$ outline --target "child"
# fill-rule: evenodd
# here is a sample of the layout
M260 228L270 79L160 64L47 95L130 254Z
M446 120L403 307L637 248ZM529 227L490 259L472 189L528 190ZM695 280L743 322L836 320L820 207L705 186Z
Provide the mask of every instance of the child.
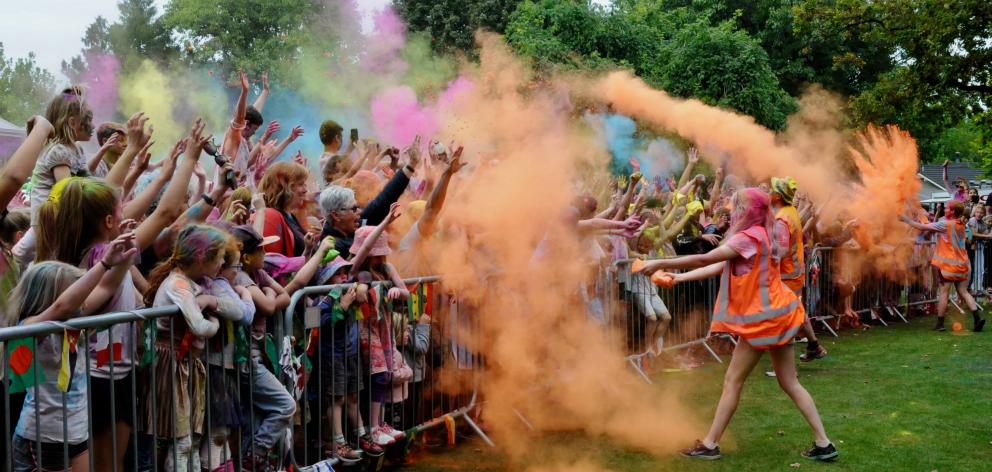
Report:
M62 380L62 350L66 345L61 332L37 339L32 345L36 354L36 367L40 368L46 380L33 387L28 387L12 443L14 470L63 470L88 471L87 383L85 362L78 362L77 355L69 355L70 377ZM13 292L11 299L11 310L6 321L6 325L25 324L64 320L78 315L87 297L107 272L130 261L137 251L133 246L134 235L128 232L114 240L99 262L85 273L81 269L59 262L42 262L31 266ZM63 443L67 443L70 463L66 465L63 450ZM35 442L36 438L41 438L40 451ZM68 436L63 435L63 426L67 428Z
M273 373L266 367L263 357L267 332L267 321L289 305L290 300L284 288L263 271L265 259L265 246L278 241L278 236L261 237L252 226L243 225L234 227L232 234L242 243L241 258L242 268L236 277L237 284L247 288L256 307L256 313L252 324L251 347L251 363L248 369L242 369L242 395L252 392L252 402L242 401L247 406L253 409L252 416L258 424L253 433L244 436L242 467L247 470L267 470L272 467L269 454L284 436L296 412L296 401Z
M965 214L963 202L954 200L945 207L945 217L938 222L927 224L917 222L905 216L901 217L905 223L921 231L933 232L938 234L936 249L932 261L933 266L939 269L940 285L938 293L937 322L934 331L945 331L944 323L950 288L955 288L961 300L965 302L973 315L973 332L981 332L986 322L981 316L981 310L968 290L968 282L970 271L970 266L966 251L965 226L959 219Z
M231 440L244 424L237 386L236 365L242 366L247 359L247 340L244 329L251 326L256 310L249 291L244 287L234 283L241 266L240 243L232 236L228 236L224 251L224 262L219 274L207 283L208 292L219 299L219 303L233 304L231 310L218 310L218 314L225 318L221 327L221 336L215 337L210 349L208 362L210 395L210 440L201 446L201 461L207 470L227 471L236 469L231 451L240 449L238 442Z
M361 326L361 343L363 354L370 359L371 386L369 423L372 428L370 432L373 442L380 446L389 446L405 436L402 432L397 431L382 420L382 412L383 404L392 391L390 378L393 367L393 355L394 343L390 316L379 316L378 310L373 308L370 315ZM398 204L394 203L387 218L375 228L367 226L357 229L350 251L354 256L351 275L363 283L390 281L394 285L387 293L386 299L390 301L397 299L407 299L409 295L401 278L393 266L387 263L386 258L391 252L385 232L385 228L399 217ZM378 305L373 297L371 301L374 307Z
M146 304L156 307L165 306L178 306L183 318L158 318L154 352L155 360L152 368L156 383L156 392L150 392L146 413L150 424L157 426L151 433L163 438L178 438L170 442L170 450L175 444L175 450L165 454L167 470L190 472L199 471L199 454L192 452L198 450L199 437L203 434L206 372L200 354L204 347L204 338L214 337L219 328L218 319L204 312L226 311L221 300L207 293L198 282L216 277L222 267L227 235L219 229L209 226L192 224L185 227L178 234L172 255L152 271L149 277L150 288L145 297Z
M42 203L46 201L53 186L59 181L71 176L88 176L85 159L82 149L75 143L90 141L93 131L93 113L85 101L82 88L78 86L70 86L50 101L46 110L45 118L54 128L46 149L36 163L31 180L30 200L31 204L31 230L22 238L14 248L13 253L19 265L23 268L35 258L35 233L38 222L38 212Z
M359 328L357 318L359 304L367 303L369 286L365 284L353 284L345 290L334 289L320 302L322 338L320 347L321 383L321 395L332 398L331 407L327 413L333 435L333 443L325 448L325 455L338 457L345 464L356 463L363 456L346 441L343 425L343 410L346 402L349 423L356 425L359 449L373 456L380 456L384 450L373 442L370 435L366 432L359 410L359 393L362 388L359 348ZM339 257L326 266L318 279L319 284L341 285L349 282L352 263Z
M635 307L645 318L645 340L647 344L647 349L655 355L661 355L664 345L664 337L671 322L672 317L663 301L659 296L657 287L653 285L648 277L639 273L632 273L630 277L630 284L628 288L632 295ZM653 247L654 241L652 232L644 231L649 234L641 234L635 241L635 250L631 256L652 259L659 257Z

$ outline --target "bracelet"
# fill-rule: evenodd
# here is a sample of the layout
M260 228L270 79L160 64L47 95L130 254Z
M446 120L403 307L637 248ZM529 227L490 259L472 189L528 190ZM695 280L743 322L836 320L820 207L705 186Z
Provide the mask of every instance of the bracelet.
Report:
M101 258L100 263L107 271L108 271L112 269L112 266L107 263L103 260Z
M408 164L403 168L406 170L411 174L415 174L415 168L409 164Z
M211 206L216 206L216 204L215 200L205 193L201 195L202 200L206 203Z

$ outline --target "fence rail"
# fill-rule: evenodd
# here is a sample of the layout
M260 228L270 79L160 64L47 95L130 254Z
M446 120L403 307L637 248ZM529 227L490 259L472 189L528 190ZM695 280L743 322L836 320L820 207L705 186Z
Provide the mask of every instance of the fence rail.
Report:
M439 276L404 280L412 295L409 301L387 300L389 284L372 283L375 297L367 310L353 310L338 317L328 296L348 290L353 284L307 287L294 293L289 307L270 321L271 342L254 337L250 327L228 326L226 334L250 340L252 352L235 360L208 341L200 351L167 359L177 376L158 380L152 373L158 363L156 343L167 343L168 353L189 348L171 336L162 340L150 326L161 324L169 328L184 323L177 307L153 308L0 329L0 341L8 345L3 351L5 434L12 439L26 393L36 398L52 393L57 374L35 354L28 358L35 384L22 393L12 392L10 345L27 339L31 353L48 352L68 334L81 333L71 381L86 384L86 430L93 432L94 405L109 402L111 423L126 416L133 419L128 441L118 442L116 428L110 428L113 457L121 453L116 444L127 444L127 461L111 470L211 470L222 465L213 459L231 460L239 471L246 453L256 453L251 437L267 412L255 408L258 368L270 370L291 395L296 408L276 445L282 466L302 470L321 464L331 465L351 462L332 447L337 432L355 445L360 421L366 432L381 423L406 435L385 448L384 456L364 454L360 461L377 469L387 457L401 462L412 439L433 428L461 421L488 444L493 444L472 417L482 401L478 389L485 370L485 358L473 348L472 336L480 332L477 310L447 291ZM681 284L671 289L658 289L647 278L630 272L630 260L608 265L584 291L589 317L622 347L632 368L650 383L640 361L661 352L699 346L720 362L711 346L710 319L717 292L717 279ZM917 244L909 270L895 280L871 273L858 279L847 274L847 250L816 246L809 252L804 303L810 317L824 330L837 337L840 321L854 313L863 322L905 321L913 308L922 308L936 301L937 280L929 263L933 244ZM123 330L131 337L131 370L124 378L128 384L109 382L108 398L96 398L90 368L97 332ZM193 388L203 388L203 399L229 393L246 408L242 428L219 443L214 440L214 405L209 399L199 410L181 402L200 396ZM50 444L38 426L30 441L42 462L67 462L80 445L62 441ZM992 243L975 255L976 288L988 288L987 266L992 260ZM69 438L71 393L53 394L62 404L61 438ZM200 384L183 382L190 390L184 394L176 389L178 375L193 375L201 368ZM12 470L16 448L9 439L4 446L3 470ZM179 426L201 422L203 427L187 444ZM167 424L156 424L156 415L145 414L149 405L167 408ZM85 448L96 453L93 433L87 435ZM122 398L130 405L130 413L117 408ZM196 439L201 443L205 459L200 463ZM40 426L42 417L36 408L35 423ZM94 470L94 454L89 455L90 470Z

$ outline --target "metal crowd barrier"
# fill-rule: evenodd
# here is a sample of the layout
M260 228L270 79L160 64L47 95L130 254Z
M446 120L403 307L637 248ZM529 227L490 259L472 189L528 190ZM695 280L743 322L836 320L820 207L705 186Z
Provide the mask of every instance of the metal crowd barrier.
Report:
M366 430L371 431L369 421L373 379L371 359L364 351L368 333L379 330L380 340L385 326L406 361L420 364L422 377L405 382L389 377L389 397L384 401L382 419L395 429L405 433L405 438L386 448L384 456L374 457L364 453L361 464L378 469L387 458L401 463L413 439L430 429L446 425L450 428L455 420L461 419L487 444L495 446L470 415L480 404L478 389L485 359L473 348L472 337L481 331L473 309L446 292L439 277L423 277L403 280L411 294L411 301L391 302L385 300L390 284L377 282L373 283L380 302L359 321L363 347L360 371L363 387L359 395L360 410ZM321 463L335 465L343 463L332 448L325 452L324 445L334 440L330 425L337 421L333 408L328 408L333 397L322 390L328 376L343 375L334 371L334 361L328 365L320 347L327 338L335 339L336 330L345 328L341 322L321 325L319 301L333 290L345 291L354 284L307 287L294 293L281 323L284 333L292 333L293 356L307 357L306 365L311 366L298 401L297 416L292 433L293 464L299 468ZM346 415L351 401L346 396L342 408L341 429L350 444L355 444L354 426ZM284 375L288 387L298 380ZM319 346L313 350L303 339Z
M651 283L648 277L630 273L633 260L620 260L603 272L602 279L607 287L604 304L608 327L624 345L628 363L646 382L652 383L642 367L644 359L664 351L673 351L701 345L716 362L723 362L708 343L715 335L709 331L712 314L719 286L718 278L679 284L671 289L660 288ZM665 310L670 317L668 327L663 336L659 336L656 327L662 325ZM734 338L721 334L716 335L735 342ZM656 320L649 319L649 310L655 316Z
M94 456L93 407L98 402L110 402L111 471L128 471L165 470L166 452L171 450L172 468L182 467L178 460L178 436L175 429L177 420L175 383L167 386L172 398L158 398L160 387L154 374L156 338L146 344L148 333L145 328L161 319L168 318L170 334L175 323L183 323L178 307L170 306L82 317L62 322L46 322L0 329L0 339L5 345L2 354L5 378L4 385L5 440L3 467L8 472L13 469L12 437L20 412L12 416L12 406L22 406L26 394L11 393L10 373L7 344L15 340L31 339L30 355L31 369L34 373L33 386L28 386L36 398L42 383L54 382L53 378L42 378L36 353L44 337L73 335L78 340L75 362L85 362L87 389L87 443L89 470L95 471ZM127 377L133 397L130 414L133 421L123 468L119 468L116 459L118 455L116 424L117 416L115 382L109 382L109 398L93 398L90 369L90 337L106 329L111 337L116 329L125 329L129 331L133 348L130 353L132 370ZM203 434L199 436L207 451L208 461L203 466L210 470L221 465L210 462L212 445L208 435L211 429L210 407L211 383L208 378L204 386ZM173 432L167 437L160 437L157 433L163 426L156 424L156 414L148 415L150 422L143 422L145 407L157 405L167 401L171 419L165 429ZM36 410L36 433L34 438L23 438L34 442L39 468L44 470L46 454L42 454L40 411ZM190 454L186 461L186 471L200 468L200 449L191 444ZM67 393L61 392L63 438L68 438ZM115 358L125 355L120 348L110 347L106 359L112 379ZM211 343L207 340L201 358L208 376ZM64 441L62 445L62 463L70 464L69 443ZM188 346L177 346L174 336L169 336L170 351ZM190 408L190 424L194 423L198 413L196 408ZM241 448L237 447L239 455L235 462L236 470L241 470ZM247 402L252 402L252 388L248 382ZM173 357L171 368L174 373L178 365ZM191 398L193 394L193 380L189 383ZM236 388L241 396L241 381ZM70 368L71 377L76 369ZM169 381L176 382L173 375ZM156 330L150 330L153 337Z

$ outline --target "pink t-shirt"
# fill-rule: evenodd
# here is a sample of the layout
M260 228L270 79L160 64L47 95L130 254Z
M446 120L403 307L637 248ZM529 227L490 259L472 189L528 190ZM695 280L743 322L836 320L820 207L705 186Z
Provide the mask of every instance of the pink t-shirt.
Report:
M752 270L758 249L758 245L756 241L742 232L738 232L726 240L726 244L741 256L731 261L733 273L737 277L748 273ZM788 248L789 242L789 235L786 225L780 221L776 221L774 232L775 241L778 248Z

